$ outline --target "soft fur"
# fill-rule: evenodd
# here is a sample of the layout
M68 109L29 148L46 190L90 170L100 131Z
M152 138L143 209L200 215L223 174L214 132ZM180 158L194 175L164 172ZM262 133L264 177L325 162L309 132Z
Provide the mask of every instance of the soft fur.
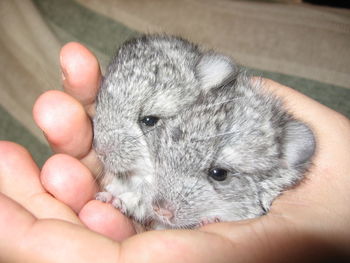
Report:
M190 228L214 221L230 221L251 218L264 214L269 208L271 203L283 190L292 186L301 180L310 162L315 146L313 134L309 128L286 112L277 98L262 91L259 82L252 83L230 58L211 51L203 51L195 45L180 38L161 35L147 35L125 43L118 51L109 67L98 96L94 128L94 147L104 165L105 192L98 195L98 199L106 201L111 200L115 206L141 223L153 222L153 228ZM217 181L207 175L212 168L221 168L227 171L227 180ZM156 116L160 119L154 127L147 127L139 121L145 116Z

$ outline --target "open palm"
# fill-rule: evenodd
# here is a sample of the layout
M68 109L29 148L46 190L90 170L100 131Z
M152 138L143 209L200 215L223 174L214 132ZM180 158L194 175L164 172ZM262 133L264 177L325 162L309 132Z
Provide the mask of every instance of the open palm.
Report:
M317 150L313 166L307 175L307 179L294 189L286 192L274 202L269 214L257 219L239 222L211 224L196 230L153 231L135 235L136 231L132 223L112 206L92 199L98 190L94 178L99 166L96 156L91 148L92 138L91 116L94 112L94 103L101 77L98 61L86 48L76 43L69 43L61 50L61 64L64 77L64 92L50 91L42 95L37 101L33 110L35 120L44 133L56 154L48 160L40 172L26 150L10 142L0 142L0 211L0 260L6 262L186 262L280 262L311 261L319 257L323 259L328 256L343 255L349 250L350 238L350 195L350 123L345 117L291 89L269 80L264 80L264 88L282 97L293 114L310 125L316 134Z

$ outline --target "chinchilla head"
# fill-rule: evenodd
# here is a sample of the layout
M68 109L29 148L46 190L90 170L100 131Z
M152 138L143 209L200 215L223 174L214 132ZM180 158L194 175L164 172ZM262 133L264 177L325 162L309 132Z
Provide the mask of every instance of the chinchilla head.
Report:
M230 78L237 68L229 60L221 59L221 55L209 53L204 53L195 45L180 38L162 35L147 35L128 41L120 47L109 66L97 98L96 113L93 120L94 128L94 148L104 164L106 170L114 174L125 173L136 170L147 170L152 173L153 162L151 158L149 148L154 146L149 144L145 137L146 133L151 135L150 128L168 118L175 116L196 100L199 95L207 92L208 88Z
M163 128L155 129L145 135L153 146L155 182L155 191L152 203L155 221L171 228L191 228L207 222L220 221L232 221L256 217L263 214L268 210L273 199L279 195L281 191L296 184L302 177L314 152L315 144L313 133L306 125L292 118L282 107L281 102L271 95L262 92L259 83L254 84L242 72L238 78L213 88L184 111L174 117L163 120Z

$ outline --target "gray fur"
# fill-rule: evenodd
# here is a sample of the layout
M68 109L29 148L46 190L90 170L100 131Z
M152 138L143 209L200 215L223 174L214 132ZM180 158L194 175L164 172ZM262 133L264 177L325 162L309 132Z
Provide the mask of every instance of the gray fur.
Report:
M217 53L204 51L192 44L179 38L160 35L152 35L139 38L126 43L120 49L110 65L98 96L96 114L94 121L94 146L105 167L104 176L106 180L105 191L110 193L114 197L112 201L115 206L142 223L153 221L153 228L192 228L208 222L238 220L257 217L268 211L271 203L283 190L292 186L299 182L308 167L315 148L314 136L309 128L286 112L278 99L260 91L260 83L253 84L244 72L239 72L237 67L230 58ZM223 181L216 181L207 175L211 168L221 168L228 171L228 178ZM157 116L161 120L153 127L144 126L139 120L144 116ZM173 216L162 216L159 210L170 212ZM107 201L105 193L100 193L98 199Z

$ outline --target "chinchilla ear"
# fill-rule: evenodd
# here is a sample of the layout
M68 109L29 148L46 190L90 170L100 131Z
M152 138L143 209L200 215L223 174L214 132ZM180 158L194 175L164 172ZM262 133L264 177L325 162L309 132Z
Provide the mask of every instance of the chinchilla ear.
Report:
M313 133L307 125L296 120L292 120L286 124L285 129L285 133L284 140L282 148L284 159L289 167L299 168L303 168L304 165L307 164L314 153L315 149L315 139Z
M196 66L197 73L202 83L202 87L206 92L212 88L217 87L234 78L237 73L238 69L237 65L228 57L221 54L214 53L210 52L203 55L199 60Z

